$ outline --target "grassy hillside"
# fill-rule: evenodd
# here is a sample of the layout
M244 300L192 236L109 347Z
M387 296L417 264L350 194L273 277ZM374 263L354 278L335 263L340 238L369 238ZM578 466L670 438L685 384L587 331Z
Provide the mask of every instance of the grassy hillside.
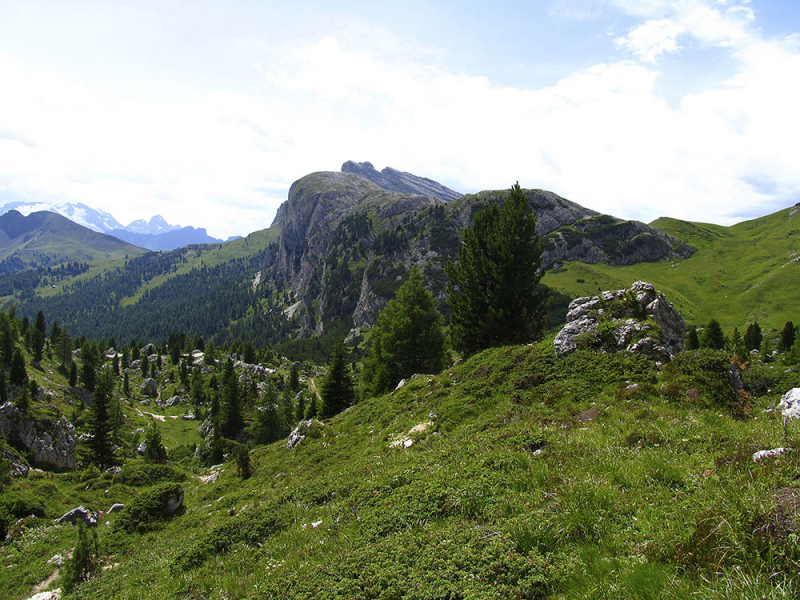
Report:
M780 414L762 412L787 388L799 384L797 370L753 365L745 378L748 385L768 379L773 393L754 402L733 404L724 374L728 359L705 351L682 355L662 374L639 355L580 352L558 360L548 339L540 344L489 350L436 376L418 375L390 395L365 401L319 427L293 451L282 442L252 450L253 476L243 480L230 462L213 469L219 479L206 482L190 472L184 482L186 513L138 534L116 531L117 514L101 517L112 525L97 527L103 573L76 588L73 598L113 598L179 598L795 598L799 590L791 576L800 564L794 525L776 513L776 500L800 494L796 479L800 458L796 451L755 464L750 456L757 450L798 444L798 429L793 423L785 432ZM75 542L74 527L53 525L49 519L80 500L96 510L146 494L146 488L105 476L43 475L13 485L49 496L46 519L33 519L3 547L0 575L0 586L9 598L23 598L54 570L44 564L55 552L66 553Z
M573 297L596 294L599 290L620 289L637 280L647 280L663 291L690 324L703 325L715 317L728 332L757 320L764 327L780 330L787 320L800 321L797 310L800 285L800 262L792 261L800 255L800 209L796 206L765 217L727 227L662 218L651 224L657 228L692 245L699 250L690 258L656 263L642 263L626 267L615 267L603 264L567 263L563 268L546 274L544 283Z

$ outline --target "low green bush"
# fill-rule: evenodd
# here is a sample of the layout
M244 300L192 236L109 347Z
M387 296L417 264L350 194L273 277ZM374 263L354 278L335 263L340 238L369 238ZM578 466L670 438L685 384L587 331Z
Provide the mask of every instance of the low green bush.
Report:
M184 491L181 485L176 483L163 483L144 490L125 508L117 519L114 526L116 530L130 533L136 531L143 531L152 528L156 522L162 521L173 516L168 511L168 507L173 498L177 495L183 496Z
M670 390L669 399L673 400L677 399L676 390L683 389L683 399L702 406L713 406L730 407L738 400L731 383L733 365L727 352L705 348L678 353L675 357L663 370L662 377Z

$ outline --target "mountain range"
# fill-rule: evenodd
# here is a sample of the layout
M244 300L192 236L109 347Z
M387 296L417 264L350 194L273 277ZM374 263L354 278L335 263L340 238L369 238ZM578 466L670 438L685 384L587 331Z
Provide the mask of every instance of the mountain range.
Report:
M208 235L206 229L169 224L161 215L155 215L148 221L142 219L134 220L126 226L122 225L108 212L90 207L82 203L58 203L13 201L0 207L0 216L14 209L25 216L34 212L45 211L61 215L77 224L96 232L107 234L142 248L155 251L171 250L190 244L217 243L224 241Z

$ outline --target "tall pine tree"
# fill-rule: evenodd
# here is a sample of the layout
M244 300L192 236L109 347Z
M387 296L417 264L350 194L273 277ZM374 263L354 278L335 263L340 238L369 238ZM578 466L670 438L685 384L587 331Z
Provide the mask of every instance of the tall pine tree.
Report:
M441 327L442 318L436 307L434 295L424 288L421 273L416 266L411 269L409 278L398 290L396 296L378 315L376 326L372 330L372 345L364 363L361 378L363 392L369 395L377 395L390 390L402 379L417 373L439 373L446 364L445 341Z
M528 211L528 200L519 185L515 183L502 206L493 203L475 215L472 225L465 230L456 263L448 263L446 270L449 280L447 286L448 301L452 311L450 329L454 347L466 356L483 349L502 345L528 342L541 336L544 330L546 290L538 288L543 273L540 271L543 243L536 233L536 214Z
M111 412L112 394L114 389L115 379L112 369L107 366L101 369L94 386L92 410L90 421L90 431L92 438L90 443L91 457L92 462L102 469L112 466L114 462L112 447L112 431Z
M324 419L335 415L347 408L354 401L354 387L346 359L343 341L339 341L335 344L333 353L330 360L328 373L321 386L320 392L322 401L320 414Z

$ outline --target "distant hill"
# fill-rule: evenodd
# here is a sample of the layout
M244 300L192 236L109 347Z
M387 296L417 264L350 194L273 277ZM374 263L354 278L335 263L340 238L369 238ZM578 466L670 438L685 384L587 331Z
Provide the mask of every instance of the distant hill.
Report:
M187 227L172 229L159 234L135 233L125 230L112 230L108 234L130 243L154 251L167 251L194 244L219 243L223 240L209 236L204 228Z
M572 297L596 294L598 289L620 289L639 279L650 281L665 292L689 323L703 325L713 318L718 319L729 334L737 326L742 333L748 322L759 321L762 326L780 329L788 319L796 323L800 320L798 291L800 287L800 204L772 214L728 227L710 224L689 222L664 217L651 223L653 227L696 248L697 252L687 259L677 258L662 262L615 267L600 263L592 265L578 262L565 262L561 269L547 273L544 279L546 284Z

